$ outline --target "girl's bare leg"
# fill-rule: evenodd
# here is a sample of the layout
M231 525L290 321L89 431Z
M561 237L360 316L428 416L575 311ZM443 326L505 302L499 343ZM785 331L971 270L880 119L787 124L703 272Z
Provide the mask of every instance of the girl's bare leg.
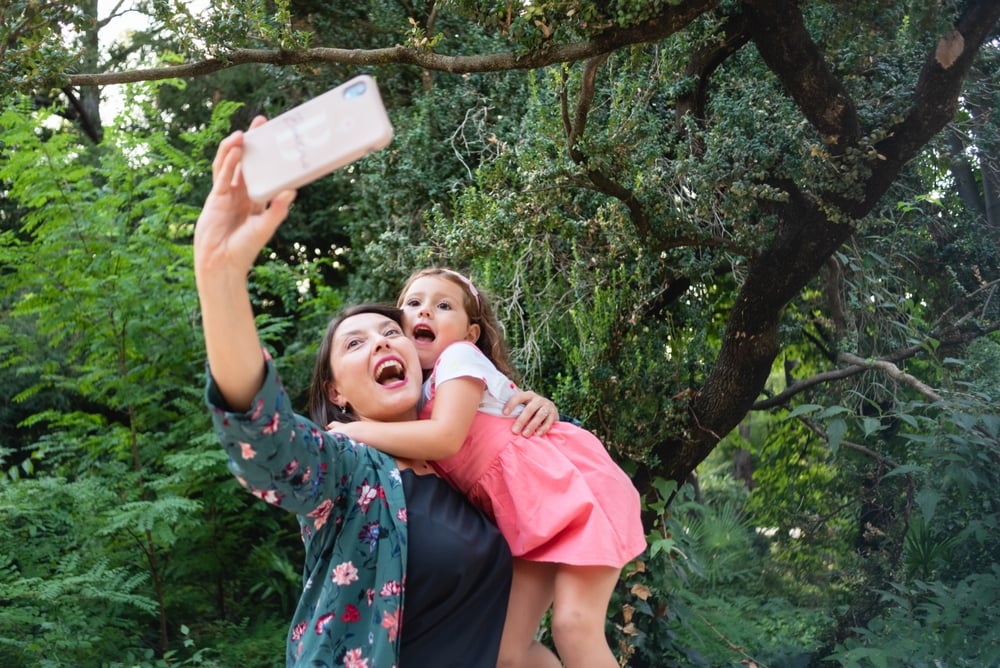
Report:
M497 664L498 668L560 668L561 664L555 655L546 647L534 639L544 614L552 604L557 564L528 561L515 558L511 591Z
M612 567L559 565L556 573L552 625L553 641L566 668L618 668L618 662L608 644L605 632L606 615L611 596L620 574L620 569Z

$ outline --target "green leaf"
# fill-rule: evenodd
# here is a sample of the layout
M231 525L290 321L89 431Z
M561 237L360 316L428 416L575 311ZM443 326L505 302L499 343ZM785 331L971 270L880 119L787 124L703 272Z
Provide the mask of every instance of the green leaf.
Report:
M816 404L801 404L796 407L786 415L784 419L790 419L795 418L801 415L807 415L818 411L824 408L822 405Z
M829 422L827 426L827 437L829 446L833 455L836 456L840 446L847 432L847 422L841 419L837 419Z

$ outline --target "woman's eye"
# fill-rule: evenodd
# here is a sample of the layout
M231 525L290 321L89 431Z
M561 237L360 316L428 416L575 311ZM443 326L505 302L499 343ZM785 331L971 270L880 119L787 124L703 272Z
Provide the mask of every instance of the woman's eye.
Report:
M403 333L397 328L390 328L386 330L384 335L388 337L399 336Z
M345 343L345 347L348 349L354 348L361 344L361 341L358 339L350 339Z

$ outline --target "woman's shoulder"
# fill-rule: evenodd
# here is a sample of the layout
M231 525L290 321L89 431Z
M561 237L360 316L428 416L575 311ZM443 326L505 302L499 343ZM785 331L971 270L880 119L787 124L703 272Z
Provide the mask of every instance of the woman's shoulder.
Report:
M401 487L398 470L392 457L340 434L328 433L305 416L295 413L272 361L268 359L265 379L249 411L242 413L228 411L213 401L211 380L207 392L216 431L229 460L229 468L241 483L266 501L297 513L311 514L328 499L368 485L389 490Z

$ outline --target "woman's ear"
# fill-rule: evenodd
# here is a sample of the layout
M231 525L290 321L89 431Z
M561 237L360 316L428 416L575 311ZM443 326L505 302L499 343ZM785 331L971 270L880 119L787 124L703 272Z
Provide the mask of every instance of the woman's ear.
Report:
M347 403L342 394L335 387L331 381L326 384L326 396L329 401L343 410Z
M479 324L471 324L468 330L466 335L465 340L475 344L478 340L480 336L481 329Z

